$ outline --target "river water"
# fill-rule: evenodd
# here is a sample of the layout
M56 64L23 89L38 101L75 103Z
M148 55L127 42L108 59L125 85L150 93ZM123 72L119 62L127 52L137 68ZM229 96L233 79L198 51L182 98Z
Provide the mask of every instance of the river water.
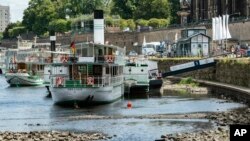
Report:
M215 124L205 119L161 119L134 118L132 117L137 116L163 114L180 114L202 112L207 112L224 111L235 108L244 107L243 104L228 102L219 99L208 97L200 97L196 98L190 97L166 96L160 98L138 99L130 100L132 103L132 109L127 109L126 107L128 100L123 99L111 104L77 109L61 107L54 105L52 99L46 98L46 89L43 87L8 87L6 83L1 78L0 85L0 131L20 131L63 130L81 132L101 132L113 137L112 141L142 140L147 141L147 140L151 141L160 138L161 135L168 133L172 133L190 131L195 131L212 128ZM123 117L124 116L131 117L133 118L98 119L72 119L72 117L77 117L86 116L86 115L109 116Z

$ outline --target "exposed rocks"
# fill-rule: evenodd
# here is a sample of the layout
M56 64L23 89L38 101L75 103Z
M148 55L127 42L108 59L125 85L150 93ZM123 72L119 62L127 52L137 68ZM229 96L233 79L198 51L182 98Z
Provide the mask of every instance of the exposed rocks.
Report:
M220 113L211 113L204 117L214 121L216 122L218 126L216 129L210 130L204 130L199 132L191 133L183 133L171 134L163 135L160 137L166 140L164 141L199 141L203 140L210 141L228 141L229 139L229 125L234 124L240 124L249 125L250 123L250 108L241 108L243 109L234 110L226 112Z
M228 141L229 139L229 129L226 127L219 127L219 128L212 130L208 130L202 131L195 133L187 133L179 134L181 133L176 134L172 134L166 135L165 141Z
M242 108L244 109L235 110L221 113L209 114L207 117L207 118L215 121L218 125L223 126L233 124L250 124L250 108Z
M1 141L13 140L30 140L35 141L48 140L53 141L53 140L57 141L72 140L82 140L86 141L95 140L100 140L109 139L104 134L100 133L78 133L63 131L65 132L53 131L48 132L46 131L33 131L31 132L0 132L0 139Z

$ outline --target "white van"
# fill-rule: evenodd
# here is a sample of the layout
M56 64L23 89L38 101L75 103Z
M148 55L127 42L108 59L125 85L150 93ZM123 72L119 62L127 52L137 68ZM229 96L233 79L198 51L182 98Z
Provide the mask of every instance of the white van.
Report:
M159 48L161 44L160 42L149 42L151 43L146 43L145 46L142 47L142 54L145 55L155 55L157 52L157 48Z

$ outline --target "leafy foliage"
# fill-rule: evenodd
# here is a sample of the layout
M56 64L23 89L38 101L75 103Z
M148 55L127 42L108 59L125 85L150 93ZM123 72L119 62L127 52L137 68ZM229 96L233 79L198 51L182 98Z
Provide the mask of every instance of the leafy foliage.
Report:
M138 5L138 1L140 0L114 0L116 1L111 1L113 2L113 6L111 11L113 14L117 14L121 16L121 17L125 19L129 19L134 17L134 13L136 10Z
M19 22L15 22L17 23L12 23L8 25L3 33L3 39L10 38L12 38L18 36L18 35L23 33L26 32L27 29Z
M130 29L131 30L135 30L136 26L136 25L133 19L128 19L127 21L127 25Z
M158 18L165 18L163 19L169 18L170 14L170 9L168 0L143 0L138 3L138 6L134 14L134 18L137 19L141 19L139 18L145 19Z
M27 29L23 26L19 26L21 27L15 27L9 30L9 35L11 38L16 37L21 34L25 32L26 30Z
M178 83L180 84L189 85L193 87L195 87L199 85L200 84L196 82L190 77L186 78L180 79L182 80Z
M12 24L6 28L6 30L3 34L4 38L10 38L9 30L15 27L22 27L10 31L13 32L19 30L19 32L24 31L23 25L28 31L32 31L36 34L42 36L43 34L47 34L48 31L53 29L57 32L64 32L70 29L68 24L71 24L71 27L78 27L81 21L88 21L93 19L93 13L95 9L103 9L106 15L105 23L109 26L119 26L123 29L128 27L132 30L136 29L136 25L145 26L149 25L155 28L164 27L171 23L176 22L178 17L176 13L179 10L180 4L178 0L30 0L29 4L27 9L25 9L23 18L22 25ZM118 15L119 18L114 17L113 15ZM83 15L87 15L83 19ZM68 21L62 21L66 19Z
M49 30L51 31L60 32L58 33L63 33L69 30L70 28L70 24L64 19L56 19L58 20L53 20L53 21L49 23Z
M136 20L136 24L140 25L141 26L148 26L148 21L143 19L138 19L140 20Z
M32 31L37 34L40 35L48 31L49 22L57 18L56 10L51 0L30 0L29 5L29 7L24 11L23 24L24 25L26 26L28 30Z
M177 0L169 0L169 7L171 7L170 10L170 16L171 14L170 19L171 19L170 22L172 24L177 23L178 19L177 13L180 9L180 2Z
M120 22L120 27L122 30L126 28L127 26L127 21L123 19L121 19Z

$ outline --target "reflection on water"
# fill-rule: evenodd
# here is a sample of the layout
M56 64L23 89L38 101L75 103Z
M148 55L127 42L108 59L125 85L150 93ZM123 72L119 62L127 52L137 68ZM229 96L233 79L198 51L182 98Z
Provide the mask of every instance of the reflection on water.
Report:
M79 109L65 108L54 105L52 99L45 98L46 94L46 89L42 87L22 87L16 88L8 87L0 90L0 131L20 131L43 130L59 130L82 131L98 131L103 132L109 135L117 135L111 140L153 140L160 137L160 135L168 133L173 133L181 131L194 131L202 129L212 128L213 124L206 120L180 120L172 119L174 120L158 119L136 119L132 118L124 119L120 119L74 120L69 118L73 116L94 115L117 116L127 116L163 114L184 113L204 112L225 111L232 108L244 107L244 105L236 103L225 103L221 100L213 98L205 97L195 98L189 97L167 96L159 98L137 99L130 100L132 103L132 109L127 109L126 107L128 100L124 100L122 99L112 104L83 108Z

